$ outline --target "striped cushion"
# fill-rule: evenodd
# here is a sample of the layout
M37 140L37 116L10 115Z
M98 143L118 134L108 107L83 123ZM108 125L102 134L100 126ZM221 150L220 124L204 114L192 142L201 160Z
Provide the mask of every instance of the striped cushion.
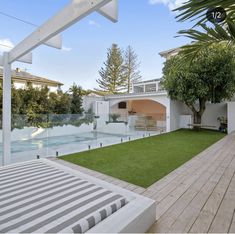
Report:
M59 169L44 161L39 160L0 168L0 233L11 232L20 232L29 233L36 232L47 233L70 232L81 233L85 232L124 206L128 201L121 195L115 193L102 187L81 179L65 170Z
M85 218L79 221L72 229L74 233L83 233L87 231L96 225L109 216L114 213L126 204L126 199L124 198L119 198L119 199L113 202L107 206L98 210L98 212L96 212Z

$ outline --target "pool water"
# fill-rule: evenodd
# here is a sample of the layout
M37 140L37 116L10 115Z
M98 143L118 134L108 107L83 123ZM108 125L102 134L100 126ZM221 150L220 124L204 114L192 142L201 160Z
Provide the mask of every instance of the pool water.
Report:
M62 136L57 136L45 138L37 138L28 140L14 141L13 141L11 146L12 152L13 153L17 153L29 151L39 150L43 148L52 147L60 147L64 145L82 143L88 143L86 144L97 142L95 141L109 139L117 140L128 137L127 135L111 134L93 132L89 132L87 133L83 133L74 135ZM0 147L0 154L2 154L2 147Z
M70 135L58 136L48 137L42 138L38 138L15 141L11 142L11 152L10 163L22 162L35 159L39 156L43 158L44 157L56 157L58 152L59 156L71 154L94 149L98 148L122 143L127 141L132 140L143 138L143 135L147 136L159 134L159 132L132 132L130 131L125 134L119 134L95 132L87 132ZM0 144L0 167L2 164L2 144Z

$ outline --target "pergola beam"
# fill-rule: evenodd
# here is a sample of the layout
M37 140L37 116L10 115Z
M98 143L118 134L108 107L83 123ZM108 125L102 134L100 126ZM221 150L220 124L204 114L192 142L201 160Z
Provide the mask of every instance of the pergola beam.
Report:
M42 44L48 41L52 38L91 13L99 9L104 6L112 0L74 0L57 14L41 26L29 36L15 47L9 52L9 62L11 63L23 56Z
M50 47L52 47L58 49L62 49L62 36L59 34L55 36L48 40L49 41L44 42L44 45L46 45Z
M99 9L96 11L99 13L110 20L115 23L118 21L118 0L112 0L112 1Z

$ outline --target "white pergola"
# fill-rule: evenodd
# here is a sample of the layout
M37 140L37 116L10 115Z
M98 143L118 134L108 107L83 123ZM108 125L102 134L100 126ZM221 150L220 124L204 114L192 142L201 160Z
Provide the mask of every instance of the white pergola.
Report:
M3 151L3 156L2 154L3 161L3 165L6 165L10 163L11 155L11 64L16 61L21 62L28 63L32 63L32 55L31 51L37 47L43 44L59 49L63 48L62 47L62 40L59 34L69 27L88 15L93 12L96 11L107 18L113 22L118 22L118 0L72 0L67 6L41 26L37 28L34 32L17 45L10 51L3 54L3 56L0 56L0 65L3 66L3 90L2 123L3 145L2 143Z

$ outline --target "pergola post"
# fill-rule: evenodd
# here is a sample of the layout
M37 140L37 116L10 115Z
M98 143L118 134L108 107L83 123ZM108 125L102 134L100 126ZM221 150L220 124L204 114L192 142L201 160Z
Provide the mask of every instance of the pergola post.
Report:
M21 62L28 63L32 63L32 56L31 51L39 46L43 44L56 48L60 49L62 46L61 36L59 34L69 27L88 15L93 12L96 11L110 20L117 23L118 17L118 0L73 0L59 12L32 33L21 42L17 45L9 52L5 52L3 56L0 56L0 65L3 66L3 104L2 109L3 119L2 123L3 135L3 165L6 165L10 163L11 155L11 64L16 61Z
M3 95L2 122L2 129L3 133L2 142L2 150L3 148L2 155L2 164L7 166L10 162L11 148L11 65L9 62L9 53L5 52L3 56Z

